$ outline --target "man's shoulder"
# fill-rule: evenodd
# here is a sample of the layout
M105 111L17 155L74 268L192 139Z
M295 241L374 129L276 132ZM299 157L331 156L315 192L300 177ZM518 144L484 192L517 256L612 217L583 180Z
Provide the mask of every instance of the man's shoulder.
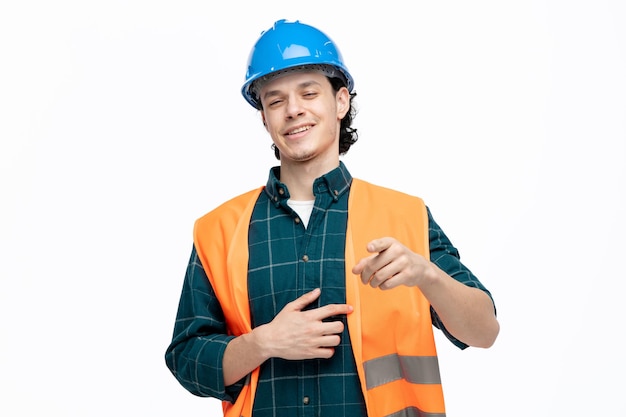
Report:
M416 199L421 202L423 200L418 196L406 193L402 191L377 184L358 178L353 178L352 184L351 188L358 193L364 192L371 193L375 193L384 197L404 198L409 199Z
M200 222L210 221L225 216L237 216L242 214L245 210L256 202L259 195L264 188L263 186L248 191L231 198L212 209L200 217L197 221Z

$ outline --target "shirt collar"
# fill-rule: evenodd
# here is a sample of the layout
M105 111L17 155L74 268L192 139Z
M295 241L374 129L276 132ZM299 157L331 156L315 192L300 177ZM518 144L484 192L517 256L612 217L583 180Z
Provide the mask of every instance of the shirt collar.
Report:
M345 193L349 190L352 179L352 177L344 163L341 160L338 167L323 175L315 180L313 186L313 190L314 196L325 192L330 194L332 198L336 201ZM291 198L286 185L279 180L280 176L280 166L276 166L270 169L269 177L265 188L265 192L276 205L282 200Z

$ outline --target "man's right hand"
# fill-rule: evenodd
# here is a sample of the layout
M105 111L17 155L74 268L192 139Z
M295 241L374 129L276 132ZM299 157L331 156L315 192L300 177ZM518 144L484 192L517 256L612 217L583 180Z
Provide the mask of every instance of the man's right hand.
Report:
M345 304L330 304L313 309L303 310L320 297L321 289L315 289L288 303L270 323L258 327L253 331L257 333L258 340L268 357L279 357L284 359L293 360L320 358L330 358L334 353L334 347L340 344L340 335L344 329L344 324L340 321L323 321L334 316L349 314L353 311L352 306Z
M313 309L303 310L320 297L321 292L319 288L307 293L287 304L271 322L254 328L250 333L244 334L231 340L225 350L223 360L224 384L228 386L238 381L268 359L274 357L292 360L323 358L329 358L333 356L335 347L341 342L340 335L344 329L342 321L334 320L334 316L348 314L353 311L352 306L345 304L330 304Z

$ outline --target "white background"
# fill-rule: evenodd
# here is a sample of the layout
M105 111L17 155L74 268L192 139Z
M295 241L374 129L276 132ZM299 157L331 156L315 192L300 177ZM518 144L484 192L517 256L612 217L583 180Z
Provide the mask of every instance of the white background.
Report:
M494 293L503 330L493 348L460 351L437 336L449 416L552 416L625 415L622 288L625 277L626 111L626 3L620 0L476 1L388 1L370 4L360 1L271 2L147 1L2 1L0 4L0 416L221 416L219 401L193 397L174 380L164 363L191 244L193 220L228 198L264 183L269 167L276 163L258 114L240 96L247 57L260 32L282 17L322 27L338 44L356 81L359 141L344 159L354 176L423 197L465 261Z

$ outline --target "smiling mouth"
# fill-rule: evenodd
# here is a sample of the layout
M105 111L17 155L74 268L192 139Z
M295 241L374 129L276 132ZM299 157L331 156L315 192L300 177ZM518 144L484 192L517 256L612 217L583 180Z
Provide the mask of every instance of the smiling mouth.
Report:
M310 126L303 126L288 132L287 131L287 135L294 135L308 130L312 127Z

